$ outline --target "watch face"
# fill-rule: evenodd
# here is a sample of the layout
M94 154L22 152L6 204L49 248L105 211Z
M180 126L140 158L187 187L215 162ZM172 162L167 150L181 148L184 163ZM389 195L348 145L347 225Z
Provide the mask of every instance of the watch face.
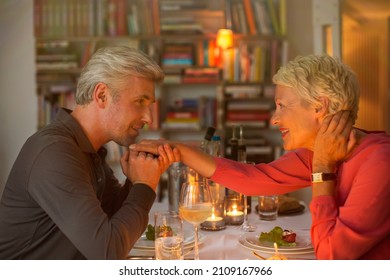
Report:
M331 181L336 179L336 174L332 173L312 173L312 182L318 182Z
M323 182L322 175L324 173L313 173L312 176L312 182Z

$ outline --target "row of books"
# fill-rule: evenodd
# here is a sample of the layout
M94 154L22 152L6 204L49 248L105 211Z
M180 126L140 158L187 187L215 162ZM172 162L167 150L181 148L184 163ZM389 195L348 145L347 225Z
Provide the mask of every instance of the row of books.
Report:
M38 127L40 128L50 123L55 117L60 107L71 109L75 108L75 90L73 86L69 85L59 85L57 84L49 86L40 88L40 93L38 97Z
M159 34L159 24L158 20L159 16L158 0L69 0L65 1L61 0L34 0L34 23L35 33L36 37L55 36L118 36L148 34Z
M232 49L225 50L223 53L222 65L223 71L223 80L231 82L257 82L262 83L271 81L274 74L276 73L280 66L285 64L287 60L287 52L288 46L286 41L273 40L263 44L252 45L245 43L240 44L239 46Z
M245 0L235 1L229 0L230 4L226 6L227 11L226 12L228 22L232 22L232 28L236 33L256 35L254 34L271 35L277 35L284 36L286 33L286 0Z
M216 109L216 99L207 97L202 97L198 98L183 98L175 100L173 105L171 105L167 112L166 117L162 125L162 129L184 129L199 130L211 126L215 126L216 122L215 107Z
M262 84L255 83L251 84L229 84L225 85L224 90L223 88L224 95L227 100L234 99L255 99L264 98L269 100L273 100L275 95L275 85L269 84Z

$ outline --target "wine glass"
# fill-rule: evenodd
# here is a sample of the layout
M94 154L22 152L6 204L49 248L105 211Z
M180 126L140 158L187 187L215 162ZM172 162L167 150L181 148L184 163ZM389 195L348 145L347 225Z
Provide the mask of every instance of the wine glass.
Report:
M243 195L244 205L244 221L240 228L243 231L248 232L252 232L256 230L256 226L249 223L248 219L248 215L247 210L248 210L247 201L247 196L245 195ZM248 164L255 165L255 163L253 162L248 161L244 160L246 161L241 161Z
M212 199L209 187L203 179L202 181L195 181L187 182L183 183L181 190L180 196L179 211L181 218L190 223L194 225L194 235L195 239L194 248L194 259L199 261L198 240L198 229L199 225L212 215Z
M242 225L240 227L241 230L247 232L252 232L256 230L256 226L251 224L248 222L247 205L247 196L245 195L243 195L244 205L244 221Z

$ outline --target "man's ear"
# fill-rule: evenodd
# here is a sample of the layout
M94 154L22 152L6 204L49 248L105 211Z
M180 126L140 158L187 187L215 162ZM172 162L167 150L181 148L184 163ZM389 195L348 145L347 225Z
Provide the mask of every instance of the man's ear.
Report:
M321 104L316 106L315 109L315 113L318 118L322 118L326 116L328 114L329 110L328 111L329 103L329 99L326 97L323 96L319 98Z
M105 83L101 83L101 82L95 86L93 94L93 99L100 108L104 108L106 106L107 102L107 98L109 94L109 89Z

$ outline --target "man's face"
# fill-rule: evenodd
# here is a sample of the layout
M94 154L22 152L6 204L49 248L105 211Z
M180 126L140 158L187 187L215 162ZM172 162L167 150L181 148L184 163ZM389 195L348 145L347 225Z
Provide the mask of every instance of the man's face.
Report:
M110 103L107 109L105 116L106 131L110 134L110 139L118 144L126 147L133 143L141 130L145 124L151 125L152 121L151 106L155 101L155 87L154 82L143 78L133 77L129 77L126 81L114 86L118 89L117 96L113 98L110 94Z
M281 131L285 150L291 150L299 148L306 148L312 150L320 124L318 119L316 116L314 107L305 103L295 91L294 89L285 86L277 85L276 88L275 95L276 111L271 120L273 124L278 126L280 131Z

